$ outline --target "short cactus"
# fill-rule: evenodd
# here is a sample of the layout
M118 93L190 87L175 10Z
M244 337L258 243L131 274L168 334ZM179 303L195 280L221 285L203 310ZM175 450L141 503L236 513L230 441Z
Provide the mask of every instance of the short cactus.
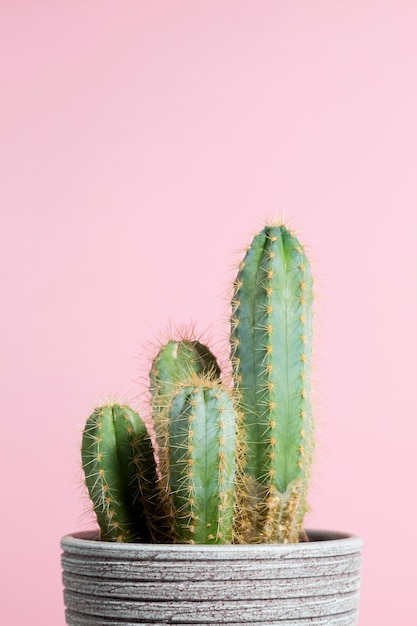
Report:
M159 536L166 526L163 519L155 523L154 519L157 514L162 517L156 490L157 476L152 444L144 424L138 414L127 406L115 404L97 408L88 419L83 433L82 446L82 463L86 482L101 531L102 540L125 542L136 541L153 541L153 535Z
M312 280L309 262L297 238L283 226L267 226L255 237L242 262L235 283L232 307L231 332L232 358L235 387L243 417L243 426L245 433L245 467L246 495L242 530L244 541L285 542L297 540L306 508L306 490L313 444L310 392L310 374L312 327Z
M222 387L220 383L206 378L196 377L191 381L179 384L157 425L158 439L166 443L161 449L161 463L162 483L166 491L170 496L174 526L174 541L181 543L231 543L233 534L234 496L236 473L236 414L231 394Z
M157 411L164 405L164 399L172 394L179 382L189 379L195 374L215 379L220 378L220 369L215 356L205 345L198 341L183 338L178 340L172 339L162 346L153 361L150 373L150 385L153 406Z

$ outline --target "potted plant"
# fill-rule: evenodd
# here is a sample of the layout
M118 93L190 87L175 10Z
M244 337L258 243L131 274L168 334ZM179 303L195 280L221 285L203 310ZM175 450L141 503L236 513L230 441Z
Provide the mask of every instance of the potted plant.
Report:
M303 521L307 508L307 490L314 445L314 431L310 395L313 288L309 261L298 239L283 225L267 225L253 240L240 265L233 289L230 342L233 377L232 390L224 383L215 357L206 346L191 337L172 340L162 347L154 359L150 375L152 414L155 430L154 444L142 419L130 407L114 404L97 408L87 420L82 442L82 463L100 530L69 535L62 539L62 562L67 625L72 626L115 626L145 624L227 624L351 626L357 624L362 540L346 533L304 530Z

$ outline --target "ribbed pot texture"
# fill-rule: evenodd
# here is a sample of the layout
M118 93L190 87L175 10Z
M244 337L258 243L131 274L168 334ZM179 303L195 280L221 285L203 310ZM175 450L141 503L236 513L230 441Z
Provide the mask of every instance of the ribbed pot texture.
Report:
M309 541L296 544L220 545L123 544L97 541L95 532L76 533L62 538L62 564L67 626L125 626L179 624L186 626L219 624L285 626L354 626L358 620L358 609L362 542L360 538L341 533L324 531L308 531Z

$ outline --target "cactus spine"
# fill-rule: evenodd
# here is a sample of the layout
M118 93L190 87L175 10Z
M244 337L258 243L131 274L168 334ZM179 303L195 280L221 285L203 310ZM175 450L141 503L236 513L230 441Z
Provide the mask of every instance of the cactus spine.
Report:
M312 326L312 280L309 262L300 243L285 226L267 226L255 237L242 262L234 286L231 326L232 363L235 385L243 418L243 426L245 433L245 495L243 505L245 513L242 519L241 533L243 542L297 542L306 508L306 487L310 464L313 441L310 393L310 381Z
M236 414L231 396L218 381L195 377L193 380L179 385L158 424L159 440L165 442L161 450L161 470L166 491L170 493L176 543L231 543L233 534L234 490L236 471Z
M82 463L86 482L100 528L102 540L125 542L136 541L153 541L153 533L159 533L158 527L164 528L163 520L153 520L159 508L156 491L156 470L152 445L145 426L138 414L127 406L114 404L97 408L88 419L83 433L82 444ZM161 516L161 510L157 514Z

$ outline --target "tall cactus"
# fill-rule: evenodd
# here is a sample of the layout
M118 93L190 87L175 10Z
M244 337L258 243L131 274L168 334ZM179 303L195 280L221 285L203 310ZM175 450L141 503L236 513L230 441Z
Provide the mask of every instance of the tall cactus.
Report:
M231 326L232 361L235 385L244 421L245 441L245 492L241 530L243 542L292 542L297 541L306 507L306 493L313 443L313 431L310 394L310 381L312 326L312 280L309 262L299 241L285 226L266 226L253 240L241 264L234 286Z
M191 382L179 384L163 414L159 416L157 427L159 439L165 442L161 450L161 469L163 484L166 491L170 495L174 525L175 542L180 543L231 543L233 535L234 491L236 472L236 414L231 396L218 382L207 378L195 377Z
M137 413L127 406L115 404L97 408L88 419L83 433L82 444L82 464L87 485L101 531L102 540L123 542L138 541L153 541L162 536L167 540L166 526L157 496L156 485L157 477L152 445L145 425Z

